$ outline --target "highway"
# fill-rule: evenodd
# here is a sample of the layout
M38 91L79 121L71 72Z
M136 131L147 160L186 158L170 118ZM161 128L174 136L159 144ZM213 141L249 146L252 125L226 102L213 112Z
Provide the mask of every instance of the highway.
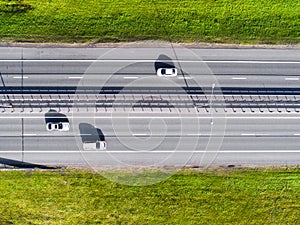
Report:
M252 49L246 50L195 49L191 50L181 49L177 49L175 55L173 50L169 48L152 48L142 49L138 48L100 49L59 49L1 48L0 59L0 66L3 77L3 82L8 86L19 86L23 81L23 86L76 86L81 77L89 79L93 85L95 80L99 85L119 86L123 86L134 81L142 81L137 83L141 86L151 87L154 84L158 87L161 79L155 76L155 66L160 62L167 62L181 68L179 73L184 74L171 81L180 86L186 85L185 81L191 86L200 85L203 87L210 86L217 79L218 83L223 87L291 87L297 87L300 66L299 57L299 50L256 50ZM145 82L144 79L152 79L154 83Z
M73 48L50 49L45 48L0 48L1 95L0 124L0 157L3 162L8 159L31 163L47 165L190 165L213 164L229 165L276 164L292 165L300 163L300 125L299 121L300 105L300 50L258 49L207 49L129 48L112 49L104 48L77 49ZM80 133L79 126L82 122L102 130L108 145L107 151L84 151L82 147L82 135L89 135ZM51 109L68 117L71 127L69 132L46 131L45 115ZM156 69L165 63L173 65L179 69L179 75L172 79L160 78L156 76Z
M120 60L115 62L112 60L101 60L97 61L93 60L41 60L25 60L20 63L20 60L0 60L1 73L3 74L3 82L8 86L19 86L22 80L24 86L76 86L79 80L84 77L93 83L96 81L102 85L118 86L125 86L134 81L140 81L139 86L150 87L154 84L159 85L158 81L162 79L155 76L155 67L154 65L157 60ZM179 62L183 71L179 71L180 76L172 80L177 86L184 86L186 81L189 86L198 86L198 82L203 87L209 86L216 78L221 87L297 87L295 82L299 80L299 75L300 63L296 61L218 61L195 61L177 61L171 62L177 67ZM148 82L143 81L148 78ZM153 83L149 83L150 79ZM20 67L23 67L22 72ZM20 75L23 74L23 79ZM112 68L119 68L118 70Z

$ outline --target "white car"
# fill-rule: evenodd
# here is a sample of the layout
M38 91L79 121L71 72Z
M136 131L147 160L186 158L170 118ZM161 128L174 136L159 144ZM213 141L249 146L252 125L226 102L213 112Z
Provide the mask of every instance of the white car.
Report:
M106 150L107 146L107 145L106 141L97 141L95 142L84 142L83 145L83 149L86 150Z
M70 127L69 123L65 122L54 123L48 122L50 123L47 123L46 127L48 131L55 131L53 130L62 131L69 131Z
M177 76L177 69L175 68L159 68L157 71L157 76L164 77L173 77Z

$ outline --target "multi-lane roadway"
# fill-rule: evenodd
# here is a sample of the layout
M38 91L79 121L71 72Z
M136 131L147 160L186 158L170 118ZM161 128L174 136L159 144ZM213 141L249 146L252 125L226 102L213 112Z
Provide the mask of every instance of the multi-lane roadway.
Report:
M122 48L118 49L98 48L83 49L9 48L1 48L0 55L1 91L0 128L0 156L3 163L8 159L25 162L49 165L87 165L182 165L191 164L196 165L216 163L221 164L300 164L300 125L299 121L300 105L300 50L258 49L193 49L151 48ZM107 151L83 151L82 146L82 134L78 128L81 123L87 123L102 130L108 145ZM45 115L51 109L69 117L71 128L68 132L46 131ZM156 69L166 64L175 66L178 70L178 76L170 79L156 77Z

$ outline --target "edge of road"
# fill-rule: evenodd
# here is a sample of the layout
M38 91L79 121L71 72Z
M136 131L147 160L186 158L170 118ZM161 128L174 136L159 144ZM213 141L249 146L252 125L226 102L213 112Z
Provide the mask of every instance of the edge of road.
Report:
M165 47L170 47L168 46L163 46L160 41L157 41L143 41L129 42L107 43L44 43L22 42L0 42L0 47L12 47L35 48L116 48L121 46L125 48L127 44L131 48L142 48ZM173 43L179 45L186 48L201 49L291 49L300 50L300 44L284 44L280 45L258 44L234 44L212 43L193 42L189 43Z
M147 166L143 165L127 166L113 166L109 165L95 166L91 167L84 165L72 165L63 167L59 167L66 169L85 170L89 170L94 172L96 171L100 172L109 171L116 171L124 172L128 171L135 172L151 170L155 171L160 170L168 171L173 170L188 170L201 172L206 171L232 170L237 169L243 170L252 169L268 169L299 168L299 165L291 164L230 164L226 163L222 164L217 163L213 163L208 165L206 164L201 165L193 164L188 164L182 167L177 165L170 166Z
M21 162L20 164L8 165L4 165L4 164L0 166L0 171L19 170L32 170L47 171L72 170L76 170L96 172L114 171L115 172L135 172L154 171L163 170L161 171L184 170L188 170L196 172L213 171L240 170L246 170L251 169L255 170L262 169L286 169L299 168L299 165L293 164L230 164L226 163L222 164L217 163L213 163L209 165L205 164L201 165L193 164L188 164L182 167L177 165L161 166L151 166L145 165L125 166L105 165L99 166L79 165L70 165L66 166L62 165L50 165L44 166L40 165Z

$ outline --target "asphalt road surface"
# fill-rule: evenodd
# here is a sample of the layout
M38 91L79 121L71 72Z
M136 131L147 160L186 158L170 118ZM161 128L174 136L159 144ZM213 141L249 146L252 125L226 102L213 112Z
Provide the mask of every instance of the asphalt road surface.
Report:
M251 113L234 112L230 108L220 114L193 111L190 115L187 111L184 116L175 117L165 111L155 113L139 111L138 115L127 118L124 113L113 115L102 111L100 116L94 113L73 112L63 111L70 120L71 130L67 132L47 132L44 115L47 109L28 111L24 112L7 108L0 110L0 161L4 163L6 159L32 163L50 165L153 165L220 164L300 164L300 125L297 111L283 110L277 113L255 110ZM29 96L33 86L44 92L50 88L49 96L55 98L55 87L61 91L72 90L72 95L78 87L93 87L99 92L103 87L142 90L145 95L157 94L152 88L169 89L177 87L182 89L200 87L211 95L213 91L219 94L226 90L228 96L246 90L262 91L255 96L268 95L283 96L284 92L297 97L299 92L300 50L271 50L195 49L191 50L163 48L79 49L62 49L0 48L1 93L3 106L8 102L7 95L15 88L20 95L26 90ZM78 128L81 123L87 123L102 130L108 145L107 150L98 152L82 150L82 135ZM171 64L178 68L179 75L173 79L158 78L155 71L162 63Z
M194 50L178 49L175 54L171 48L125 49L32 49L10 48L1 48L0 59L0 71L6 86L20 86L22 82L24 86L77 86L79 80L83 78L88 81L93 85L117 86L134 85L149 87L154 86L159 86L160 78L156 76L156 66L158 62L168 63L177 67L179 71L179 76L172 80L172 85L185 86L187 84L191 86L199 85L202 87L210 86L216 82L222 87L298 87L300 63L299 60L299 50L221 50L217 49L213 50L203 49Z

